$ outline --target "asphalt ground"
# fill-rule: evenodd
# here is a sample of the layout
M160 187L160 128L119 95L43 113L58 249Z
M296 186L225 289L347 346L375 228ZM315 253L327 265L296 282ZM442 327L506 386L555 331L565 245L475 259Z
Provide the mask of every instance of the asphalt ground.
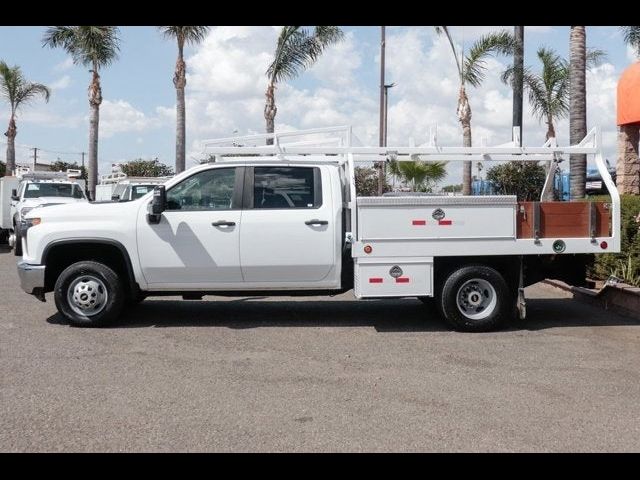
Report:
M171 298L149 299L127 311L120 323L105 329L79 329L68 326L57 313L50 294L44 304L20 290L13 254L2 248L0 262L0 452L187 451L327 451L331 452L444 451L528 451L543 452L640 451L640 326L637 321L573 301L567 293L540 283L527 289L529 318L499 332L474 334L454 332L419 300L356 301L351 293L334 297L225 298L205 297L205 301L182 301Z

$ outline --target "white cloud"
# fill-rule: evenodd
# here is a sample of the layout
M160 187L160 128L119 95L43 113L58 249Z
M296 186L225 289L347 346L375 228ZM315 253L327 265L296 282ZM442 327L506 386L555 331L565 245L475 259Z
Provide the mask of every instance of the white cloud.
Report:
M71 78L69 75L65 75L60 78L49 85L51 89L56 90L61 90L67 88L71 83Z
M152 116L148 116L143 112L137 109L128 102L123 100L104 100L100 109L100 121L99 125L101 137L108 138L119 133L141 132L153 128L157 128L167 123L167 118L163 107L156 107L156 115ZM88 120L88 116L84 118Z
M53 71L57 72L61 72L66 71L72 68L73 66L73 61L71 57L67 57L65 60L57 64L53 67Z

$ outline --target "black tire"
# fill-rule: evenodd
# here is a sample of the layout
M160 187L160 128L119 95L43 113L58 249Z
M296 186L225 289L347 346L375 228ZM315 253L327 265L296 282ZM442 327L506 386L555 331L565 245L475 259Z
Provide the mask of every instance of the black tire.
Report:
M93 261L82 261L73 264L66 268L59 276L55 284L54 291L55 304L59 312L68 320L71 325L78 327L96 327L108 325L118 318L125 303L125 294L117 274L109 266ZM98 294L99 298L104 298L104 304L99 312L83 314L80 307L74 308L69 299L69 289L74 286L74 282L78 282L81 289L85 285L98 285L94 293ZM93 296L92 290L88 290L89 295L82 293L87 297ZM89 305L89 309L94 308ZM100 301L97 306L101 305Z
M14 255L17 256L22 256L23 252L22 251L22 233L19 224L16 224L14 229L15 237Z
M438 299L437 305L443 317L455 330L469 332L483 332L495 330L504 324L512 315L513 299L507 284L501 274L494 269L483 265L467 265L452 272L445 281Z

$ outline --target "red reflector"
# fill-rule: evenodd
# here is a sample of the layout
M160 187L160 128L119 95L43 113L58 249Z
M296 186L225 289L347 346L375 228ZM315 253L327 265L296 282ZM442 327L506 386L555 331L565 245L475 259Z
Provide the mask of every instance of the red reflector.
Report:
M601 249L607 249L608 247L608 243L606 241L602 241L600 244Z
M374 278L369 278L369 283L383 283L383 278L377 277L372 277Z
M364 251L366 254L370 254L372 251L372 247L370 245L366 245L365 247L364 245Z
M409 277L399 277L397 278L396 279L396 283L409 283Z
M438 225L452 225L452 221L450 220L439 220L438 223Z
M424 220L413 220L412 223L412 225L417 226L422 226L426 225L426 221Z

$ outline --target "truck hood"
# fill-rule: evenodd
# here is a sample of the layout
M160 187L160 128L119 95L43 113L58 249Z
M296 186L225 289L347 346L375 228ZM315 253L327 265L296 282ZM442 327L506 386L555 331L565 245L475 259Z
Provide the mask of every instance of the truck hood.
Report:
M121 203L92 203L85 201L75 201L62 204L47 206L43 206L39 208L35 208L26 214L25 218L29 218L38 217L44 220L50 220L54 221L58 220L67 222L72 221L92 221L98 218L108 218L121 217L130 213L135 214L140 206L140 201ZM59 197L48 197L53 199Z
M74 204L88 201L85 199L78 199L70 197L46 196L43 197L24 199L22 203L21 202L21 207L32 207L48 205L65 204Z

